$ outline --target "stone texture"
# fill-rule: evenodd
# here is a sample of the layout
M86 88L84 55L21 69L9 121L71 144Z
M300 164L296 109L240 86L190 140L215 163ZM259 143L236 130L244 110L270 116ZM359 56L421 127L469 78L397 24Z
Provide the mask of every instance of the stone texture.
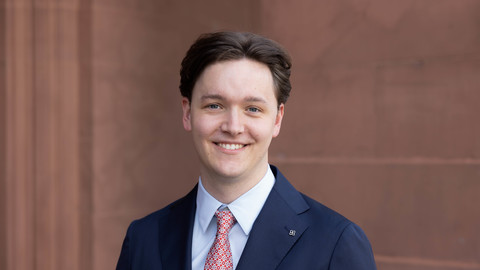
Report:
M90 238L91 230L87 233L89 225L83 218L90 215L84 205L89 203L83 195L92 191L81 189L83 181L87 182L92 179L80 179L79 167L80 161L79 150L83 145L79 139L79 116L85 108L80 108L78 97L82 96L78 83L77 52L81 50L77 38L77 26L75 4L67 5L60 5L55 1L7 1L5 12L6 31L3 37L5 41L5 74L6 87L2 89L5 121L0 123L2 130L7 130L2 141L6 145L5 160L2 166L6 177L1 179L2 185L5 189L6 213L1 215L2 224L5 224L5 250L1 250L2 256L6 256L5 269L88 269L91 259L85 251L90 248L85 244Z
M476 105L480 100L480 96L476 93L480 86L480 81L477 76L480 72L480 39L476 33L476 19L480 5L474 1L461 2L435 1L435 5L428 5L431 1L403 1L399 3L388 1L389 5L371 2L359 5L359 1L310 1L309 5L278 4L274 1L265 1L273 12L266 15L263 31L270 32L291 51L294 60L293 79L294 86L283 131L276 143L272 154L297 156L402 157L465 158L478 158L480 154L479 134L480 124L475 118L480 112ZM283 18L287 16L299 17L306 8L319 12L305 12L301 19L286 22ZM467 11L466 4L472 5ZM294 121L301 118L305 121Z
M6 222L3 222L7 212L6 203L6 127L6 55L6 20L1 19L0 22L0 269L6 269L7 261L7 255L5 251L6 249ZM0 18L5 18L5 8L3 4L0 4Z
M480 269L480 237L476 231L480 221L477 209L479 187L480 124L478 120L480 95L477 90L480 86L480 38L477 34L480 5L475 1L304 1L300 4L274 1L262 1L265 12L262 21L262 31L268 33L290 50L294 60L292 97L287 104L281 135L273 143L270 156L301 190L332 207L361 225L370 236L380 269ZM285 21L286 16L298 19Z

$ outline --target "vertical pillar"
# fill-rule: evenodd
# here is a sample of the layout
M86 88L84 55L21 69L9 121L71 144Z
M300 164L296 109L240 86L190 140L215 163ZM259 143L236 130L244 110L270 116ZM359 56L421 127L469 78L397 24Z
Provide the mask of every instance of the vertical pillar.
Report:
M33 8L31 2L23 1L7 1L6 6L6 91L6 179L5 183L6 197L6 239L7 269L34 269L34 249L35 245L34 224L35 219L34 210L34 184L33 115L33 53L32 49L33 29Z
M0 4L0 269L6 269L6 223L5 225L6 217L6 190L5 192L6 184L6 174L5 170L6 166L6 115L6 109L5 111L6 103L5 99L6 97L6 69L5 64L6 60L5 45L6 22L5 17L5 4L3 0Z
M83 26L79 25L81 15L79 1L32 0L34 1L8 0L6 4L6 82L5 100L6 130L5 180L6 198L6 269L87 269L91 258L89 251L91 223L89 178L83 178L82 170L88 167L90 160L82 153L84 128L90 128L85 124L91 109L88 105L88 89L80 81L80 77L88 74L80 71L88 68L80 64L80 56L87 56L82 51L79 37Z

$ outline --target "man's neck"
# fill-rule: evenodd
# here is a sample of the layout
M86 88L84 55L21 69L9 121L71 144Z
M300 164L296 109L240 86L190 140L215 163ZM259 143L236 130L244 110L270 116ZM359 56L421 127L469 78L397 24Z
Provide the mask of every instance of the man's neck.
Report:
M209 194L219 201L225 204L228 204L234 201L249 190L259 183L265 175L268 169L266 166L264 171L255 175L251 175L232 178L216 176L207 175L203 173L201 174L202 184Z

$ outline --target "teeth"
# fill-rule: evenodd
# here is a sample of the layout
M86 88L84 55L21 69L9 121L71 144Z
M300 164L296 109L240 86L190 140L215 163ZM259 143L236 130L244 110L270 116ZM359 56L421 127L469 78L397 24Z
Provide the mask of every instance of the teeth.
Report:
M218 145L223 148L227 149L228 150L236 150L241 148L245 146L242 144L229 144L219 143Z

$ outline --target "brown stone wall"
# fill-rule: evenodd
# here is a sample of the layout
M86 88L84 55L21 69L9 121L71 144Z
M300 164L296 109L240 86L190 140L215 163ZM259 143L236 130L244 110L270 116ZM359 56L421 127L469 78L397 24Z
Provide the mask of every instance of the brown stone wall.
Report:
M281 136L277 139L271 152L272 161L278 164L300 189L344 214L361 225L371 240L380 269L480 269L480 197L480 105L480 42L478 18L480 7L479 1L447 1L302 1L301 5L292 2L264 1L263 31L269 34L290 49L294 60L292 99L289 103Z
M4 38L5 69L2 75L5 79L5 86L2 90L2 109L5 120L2 124L2 142L5 146L5 157L2 161L3 174L2 182L6 211L1 215L2 230L5 240L1 253L6 258L5 269L91 269L91 214L91 191L88 187L93 178L84 177L82 166L93 161L82 154L87 146L82 136L84 115L93 109L82 102L91 89L84 87L84 74L81 56L85 47L92 41L90 36L86 40L80 39L83 28L80 24L81 4L76 1L10 1L2 2L2 12L6 27Z
M251 31L267 35L283 44L293 56L292 95L288 102L281 134L272 144L270 159L301 191L343 214L363 227L371 241L380 270L480 269L480 197L480 106L480 41L479 30L480 2L473 0L454 1L450 0L280 1L228 1L68 0L0 1L0 269L113 269L129 222L164 206L189 191L198 179L198 165L189 134L183 131L178 87L180 62L189 45L200 33L224 29Z
M6 49L5 45L6 31L6 26L4 0L0 0L0 269L6 269L6 228L5 224L6 210L6 191L5 193L6 185L6 128L5 130L6 122L6 104L5 100L6 96Z

